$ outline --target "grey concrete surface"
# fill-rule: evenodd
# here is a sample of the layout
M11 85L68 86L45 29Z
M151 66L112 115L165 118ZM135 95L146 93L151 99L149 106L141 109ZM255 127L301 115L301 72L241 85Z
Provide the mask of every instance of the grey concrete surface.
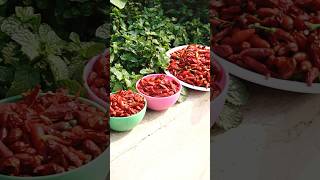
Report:
M320 178L320 99L320 95L300 94L281 91L249 84L251 95L249 103L243 108L244 116L244 122L238 127L221 134L215 136L211 135L211 179L216 180L319 180Z

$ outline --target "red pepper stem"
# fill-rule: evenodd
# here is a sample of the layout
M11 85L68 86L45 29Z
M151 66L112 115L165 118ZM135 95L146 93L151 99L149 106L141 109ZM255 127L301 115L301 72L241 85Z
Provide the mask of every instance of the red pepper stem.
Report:
M254 23L256 24L252 24L247 27L252 28L259 29L272 33L276 32L277 28L269 27L262 26L260 23Z
M224 20L223 20L216 16L214 16L213 19L217 19L215 20L219 21L223 23L231 23L231 22Z
M304 24L306 24L308 28L312 31L319 29L320 29L320 24L315 24L307 22Z

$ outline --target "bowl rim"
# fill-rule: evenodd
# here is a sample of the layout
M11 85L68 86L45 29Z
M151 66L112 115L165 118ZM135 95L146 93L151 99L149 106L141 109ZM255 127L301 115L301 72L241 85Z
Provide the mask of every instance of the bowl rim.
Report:
M99 103L103 104L103 105L108 103L101 98L96 95L91 89L88 84L87 80L89 76L92 71L94 65L98 59L102 56L108 55L109 51L107 48L104 52L93 57L89 60L88 61L85 66L83 71L82 78L83 79L85 88L88 92L89 93L93 95L94 99L97 99ZM92 66L91 68L88 66Z
M4 178L8 179L17 180L43 180L43 178L52 178L59 177L73 173L75 173L81 169L83 169L90 165L94 162L98 161L101 158L106 154L107 154L110 149L110 143L109 145L101 154L91 161L77 168L67 171L60 173L50 175L40 176L25 177L17 176L12 176L1 174L0 175L0 179ZM67 95L70 97L75 97L81 101L91 106L93 106L97 108L102 111L102 112L107 113L107 110L97 103L88 99L82 97L78 97L71 95ZM9 103L10 103L13 101L17 101L22 99L24 97L21 95L16 95L18 96L13 96L0 100L0 104ZM47 92L45 93L40 93L41 97L42 96L46 94L55 94L52 92Z
M180 94L182 89L182 85L178 79L176 77L165 74L156 73L158 74L150 74L143 77L139 79L136 83L136 89L140 95L144 96L150 99L165 99L169 98L168 99L173 97L177 95L178 94ZM143 93L138 89L138 85L142 79L152 76L159 76L161 75L165 75L166 79L168 77L174 79L179 85L179 90L174 94L169 96L163 97L154 97L147 95Z
M220 66L221 72L222 70L222 76L220 80L219 78L219 82L216 83L220 89L220 93L215 98L209 101L213 101L223 95L225 91L228 91L229 87L230 79L229 74L226 70L218 61L214 60L213 63L219 66ZM222 85L223 85L223 87L219 86Z
M222 109L223 111L223 107L225 104L226 98L228 93L230 81L230 76L227 70L225 70L223 66L220 64L222 72L221 82L222 81L224 81L224 83L221 83L224 85L220 92L216 97L212 99L210 97L210 112L214 114L216 114L212 112L216 111L214 109L214 107L219 107L219 104L222 103L223 103L221 109L216 110L217 114L216 113L217 117L210 116L210 127L212 127L218 120L219 122L219 114L220 116ZM218 64L220 63L216 61Z
M216 60L220 62L223 66L227 67L230 74L246 81L266 87L283 91L298 93L303 94L320 94L320 83L313 83L312 86L307 86L307 83L298 81L279 79L280 78L269 77L268 79L263 75L255 72L251 70L246 69L226 60L228 59L223 58L218 55L212 50L213 55Z
M141 114L144 110L145 109L147 108L147 102L146 98L139 93L133 92L133 93L137 94L142 97L143 97L145 103L143 108L138 112L134 114L129 116L123 117L109 116L110 118L111 121L111 117L113 119L123 119L132 118L136 116L140 115L140 112ZM114 94L118 92L112 92L114 93L110 93L110 94ZM110 103L111 105L111 100Z

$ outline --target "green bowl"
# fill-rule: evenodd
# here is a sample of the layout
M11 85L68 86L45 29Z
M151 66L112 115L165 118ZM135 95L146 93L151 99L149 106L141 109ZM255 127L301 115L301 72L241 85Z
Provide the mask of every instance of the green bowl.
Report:
M0 175L0 180L105 180L109 171L109 163L110 151L109 146L103 153L96 158L90 162L78 168L62 173L51 175L46 176L28 177L18 177L14 176ZM106 112L106 109L104 108L100 105L94 102L84 98L78 98L80 101L87 104L95 107L101 110L101 111ZM0 101L0 103L6 103L15 102L22 99L22 96L16 96L8 98L7 98Z
M139 112L133 115L126 117L110 117L109 124L111 129L115 131L120 131L120 132L124 131L128 131L132 129L141 122L141 121L144 117L146 112L147 106L147 102L145 98L144 97L145 103L145 105L143 109Z

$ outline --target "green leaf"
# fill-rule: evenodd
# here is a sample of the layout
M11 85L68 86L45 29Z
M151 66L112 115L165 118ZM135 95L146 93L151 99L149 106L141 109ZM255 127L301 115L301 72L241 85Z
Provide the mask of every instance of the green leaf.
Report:
M58 36L57 35L48 24L41 24L39 28L39 36L42 41L47 42L50 44L57 44L62 42L62 39Z
M34 10L33 7L15 7L15 10L16 16L22 19L26 19L24 20L30 19L30 16L31 18L34 14Z
M118 80L122 80L123 79L123 75L121 71L120 71L115 68L111 67L110 70L111 73L115 75Z
M110 38L110 24L108 23L106 23L97 28L96 33L95 32L96 37L103 38L101 39L106 39Z
M45 53L48 54L53 54L60 55L63 47L64 47L65 43L52 29L49 25L45 24L41 24L39 28L39 35L41 42L45 47Z
M18 67L15 72L14 79L7 93L7 97L12 96L18 95L29 90L33 88L37 85L40 84L40 72L32 67L28 65L22 65Z
M127 87L131 87L132 86L132 82L128 79L124 79L125 83Z
M38 37L29 30L23 27L20 22L18 22L15 18L11 17L5 19L2 24L1 26L1 30L8 35L16 42L22 46L21 49L31 60L39 56L40 47L40 43Z
M125 6L127 2L127 0L110 0L111 3L121 9L123 9Z
M50 68L56 82L61 81L59 80L64 80L69 79L69 75L68 68L64 60L59 57L59 56L54 55L50 55L47 57L47 61L48 63Z
M76 80L79 82L81 82L83 79L83 72L85 65L85 59L80 58L82 57L76 56L71 59L71 63L72 64L68 65L69 73L69 75L71 79Z
M240 107L233 105L229 103L226 103L222 112L220 115L220 119L221 120L217 121L217 125L225 130L230 130L228 129L234 128L238 126L239 126L243 119L243 116L240 110Z
M81 50L84 52L84 57L89 58L93 57L99 54L105 50L106 46L102 43L92 43L88 46L87 46Z
M233 77L230 80L230 86L229 84L228 94L226 100L228 102L234 105L238 106L245 105L248 101L249 97L249 93L246 86L238 79Z
M8 0L0 0L0 6L4 5Z
M180 103L184 102L187 98L189 96L189 92L187 88L183 87L182 88L180 95L180 96L177 102Z
M69 39L76 43L80 43L81 41L80 42L80 37L77 33L73 32L71 32L69 36Z
M64 80L57 81L57 87L59 88L63 88L68 90L69 92L69 94L75 95L79 93L80 93L81 96L84 96L85 95L85 91L84 89L79 82L75 80L66 79Z
M23 22L24 27L29 27L33 29L34 30L36 30L39 26L41 22L41 15L39 14L34 14L34 10L33 7L17 7L15 8L16 16L21 22Z
M140 74L144 75L154 73L154 70L149 68L145 68L140 70Z
M3 63L5 64L12 65L14 66L18 64L19 60L20 59L16 57L17 53L17 51L18 47L16 43L12 42L8 42L5 46L1 51L3 59Z
M112 87L112 93L116 92L123 89L122 84L119 82L115 83L114 84Z
M0 66L0 82L3 83L11 82L12 81L14 76L14 72L12 68L7 67L3 66Z

